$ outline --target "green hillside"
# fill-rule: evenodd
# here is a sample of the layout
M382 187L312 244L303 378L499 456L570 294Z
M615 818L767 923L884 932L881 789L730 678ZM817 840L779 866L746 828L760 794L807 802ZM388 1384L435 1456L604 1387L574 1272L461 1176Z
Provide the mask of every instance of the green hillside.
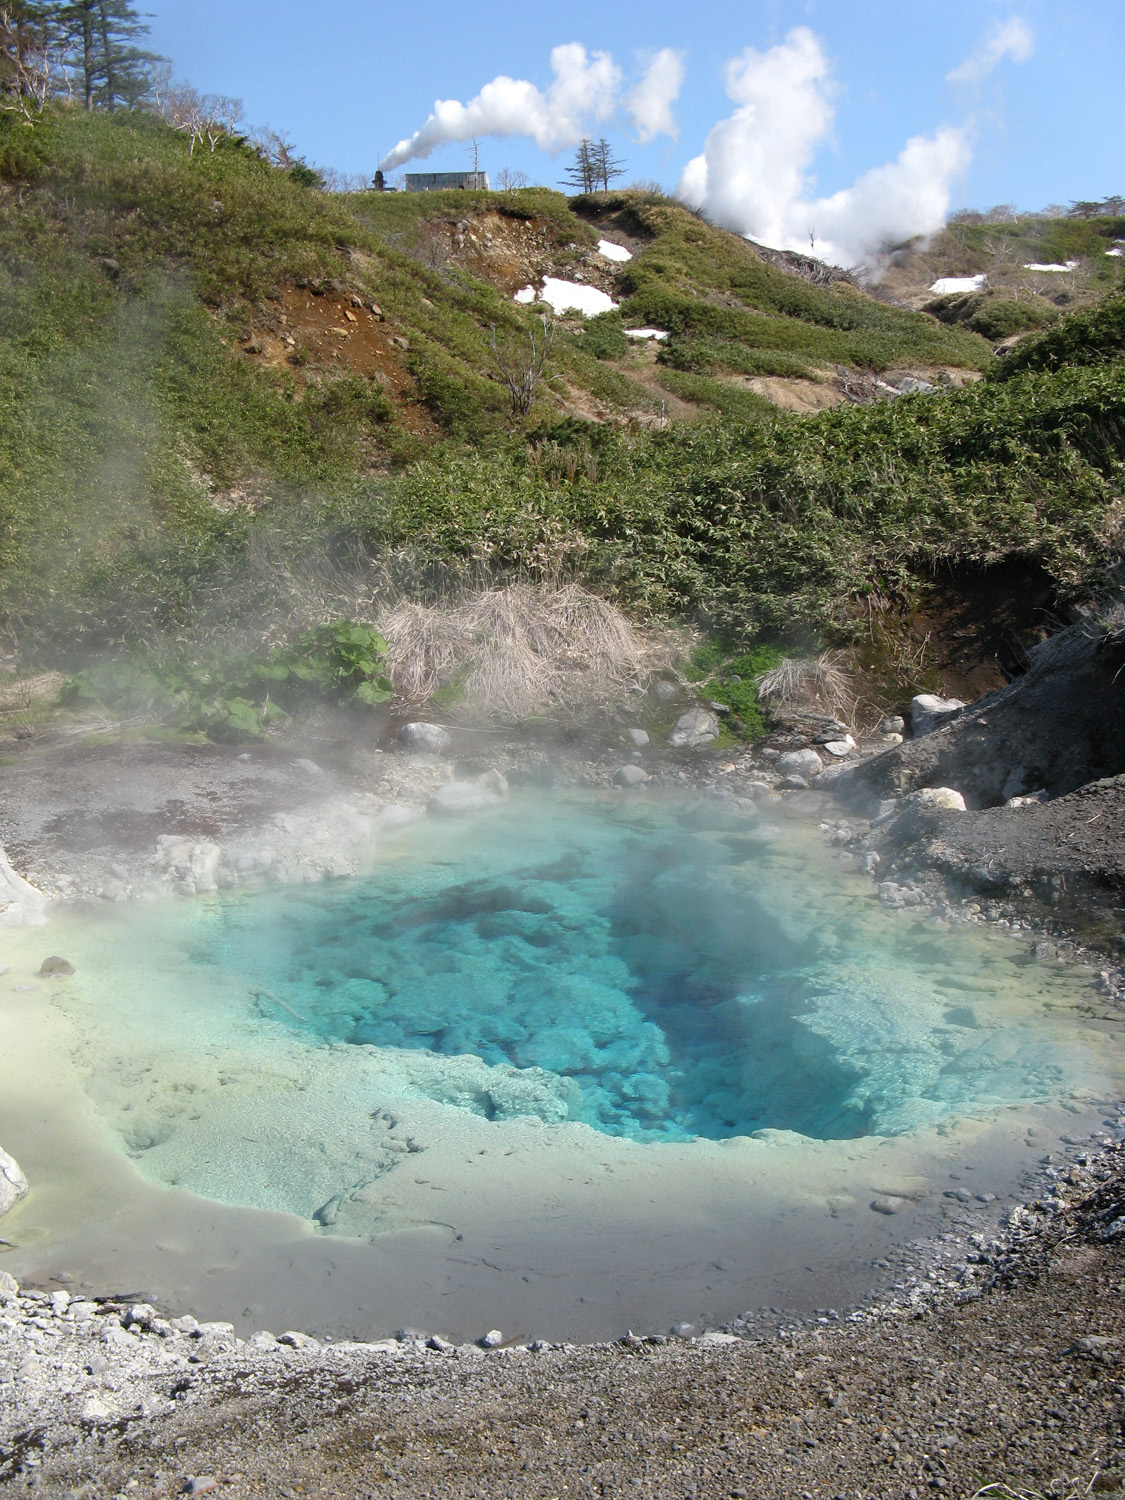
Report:
M990 345L971 331L882 301L793 257L769 256L663 198L639 192L569 199L540 188L512 194L328 194L227 136L211 151L145 113L58 110L29 125L0 114L0 605L12 645L41 661L246 627L275 640L308 623L342 578L419 595L503 576L580 577L642 614L694 619L739 639L848 636L868 597L904 596L937 566L1025 557L1044 567L1062 597L1095 587L1116 544L1110 520L1121 491L1125 370L1112 354L1087 370L1072 349L1006 381L799 417L767 401L771 380L841 401L839 372L980 371L997 363ZM562 318L528 413L516 412L502 375L525 359L539 313L512 300L515 289L549 275L583 279L611 293L619 309L597 319ZM629 245L633 259L614 265L596 253L600 236ZM645 324L667 331L665 344L631 344L624 331ZM285 579L306 582L305 618L293 619Z

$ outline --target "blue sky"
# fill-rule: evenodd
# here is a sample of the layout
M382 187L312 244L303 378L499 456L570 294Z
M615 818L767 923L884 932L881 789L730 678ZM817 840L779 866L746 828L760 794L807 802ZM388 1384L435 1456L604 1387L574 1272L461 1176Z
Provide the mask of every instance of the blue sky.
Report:
M269 124L291 137L311 162L369 175L382 154L422 125L438 98L467 101L499 73L545 88L551 82L550 49L572 41L612 55L628 87L653 52L670 47L683 55L684 83L673 108L679 137L660 135L641 146L628 119L612 117L599 125L628 163L630 178L655 179L674 188L687 162L701 152L710 129L736 109L724 84L724 68L748 46L766 52L802 26L814 35L832 75L820 85L834 113L803 169L810 197L822 198L899 154L908 138L954 126L964 132L965 157L950 174L954 204L985 206L1008 200L1024 207L1125 192L1125 4L1120 0L1026 0L906 0L760 0L756 3L691 5L662 0L613 5L576 0L566 5L436 0L403 9L352 0L146 0L154 43L199 90L242 97L249 122ZM1022 61L1005 55L975 87L945 79L995 28L1021 21L1033 49ZM557 183L569 152L554 159L527 139L483 140L482 166L524 169L534 181ZM447 143L415 170L456 170L471 160L463 146Z

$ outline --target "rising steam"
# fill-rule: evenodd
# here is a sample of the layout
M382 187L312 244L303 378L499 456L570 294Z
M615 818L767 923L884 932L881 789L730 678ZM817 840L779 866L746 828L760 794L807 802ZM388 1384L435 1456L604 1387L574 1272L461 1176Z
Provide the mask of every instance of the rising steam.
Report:
M710 131L702 154L687 163L676 194L724 225L771 246L808 251L836 264L853 265L871 259L884 245L938 230L948 212L953 181L969 165L970 149L965 131L945 126L932 137L912 137L894 162L869 170L847 188L820 200L808 197L806 176L815 152L833 125L830 69L819 40L807 27L794 29L783 43L761 52L751 47L727 66L726 89L739 108Z
M675 139L680 132L671 110L679 95L684 75L683 54L671 48L664 48L653 56L643 77L626 95L624 104L635 125L638 143L645 144L660 133Z
M624 76L609 53L597 51L590 55L580 43L556 46L551 52L552 83L544 92L530 82L501 75L489 82L467 105L455 100L438 100L429 118L413 135L399 142L380 164L382 171L395 170L411 160L425 158L442 145L484 137L527 137L545 152L554 153L575 145L622 106L634 121L641 143L661 133L676 136L677 128L671 111L684 76L681 55L668 47L652 56L645 73L623 99L619 97Z
M581 44L573 43L555 47L550 55L554 80L544 93L530 82L501 75L491 81L467 105L455 100L438 100L430 117L412 136L400 142L380 163L382 170L393 170L411 160L428 157L436 148L451 142L465 142L476 136L526 136L542 149L552 153L576 144L587 132L587 123L603 121L614 110L622 76L609 53L595 52L591 58Z

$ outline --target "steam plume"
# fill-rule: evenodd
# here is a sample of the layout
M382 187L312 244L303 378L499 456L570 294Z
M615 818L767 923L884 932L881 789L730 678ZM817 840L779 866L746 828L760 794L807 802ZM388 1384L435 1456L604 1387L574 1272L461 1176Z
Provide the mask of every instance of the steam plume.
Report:
M625 97L624 104L636 125L638 143L645 144L661 133L676 140L679 133L672 111L672 106L678 98L684 75L683 54L671 48L664 48L653 56L643 77Z
M542 149L552 153L577 144L587 132L588 123L602 121L614 112L622 74L609 54L595 51L591 58L581 44L572 43L555 47L550 55L554 80L544 93L531 83L501 75L489 82L467 105L455 100L436 101L432 114L417 132L397 145L379 164L384 171L397 168L414 159L425 158L445 143L470 141L474 136L526 136Z
M953 85L976 86L983 82L1006 57L1018 62L1026 61L1034 51L1034 35L1022 19L1014 17L1006 21L997 23L984 35L970 54L954 69L946 75L946 81Z
M868 171L847 188L823 199L807 198L806 176L815 152L831 128L830 69L818 38L806 27L793 29L784 42L762 53L751 47L727 66L726 89L739 108L710 131L702 154L687 164L677 189L678 196L728 227L772 246L813 251L819 258L850 266L872 257L885 244L938 230L949 210L952 183L969 163L970 151L964 130L944 126L932 137L912 137L895 161Z

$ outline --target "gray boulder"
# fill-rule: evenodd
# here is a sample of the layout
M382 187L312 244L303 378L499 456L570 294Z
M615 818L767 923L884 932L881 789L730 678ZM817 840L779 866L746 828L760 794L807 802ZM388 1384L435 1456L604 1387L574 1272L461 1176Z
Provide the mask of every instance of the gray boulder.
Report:
M444 815L461 815L485 810L499 805L502 799L493 791L473 783L452 781L442 786L433 794L427 805L429 812Z
M405 723L399 730L399 740L412 752L439 755L451 745L451 738L447 731L438 725L420 721Z
M501 798L508 796L510 788L507 778L497 768L492 768L475 779L477 785Z
M0 1147L0 1217L4 1214L29 1192L27 1180L15 1159Z
M625 787L637 786L646 782L650 779L649 774L641 767L637 765L624 765L615 772L613 779L617 785Z
M952 698L944 698L931 694L919 694L912 699L911 710L911 720L914 736L919 737L931 732L956 715L967 706L963 701Z
M783 777L798 777L808 779L820 774L824 766L817 751L810 748L783 753L774 764L775 771Z
M680 716L669 736L668 745L674 748L701 748L711 743L720 733L719 721L715 714L706 709L697 707L689 710Z
M930 809L946 811L967 811L963 795L954 789L946 787L926 787L917 790L904 797L901 805L904 810L913 809Z
M9 861L4 850L0 847L0 927L41 925L47 921L46 910L49 898L15 872Z
M902 716L895 715L885 717L879 727L879 732L884 735L890 735L895 734L902 735L905 729L905 722Z
M642 749L648 746L650 742L650 737L646 731L635 727L631 727L626 730L626 736L633 746L638 749Z

